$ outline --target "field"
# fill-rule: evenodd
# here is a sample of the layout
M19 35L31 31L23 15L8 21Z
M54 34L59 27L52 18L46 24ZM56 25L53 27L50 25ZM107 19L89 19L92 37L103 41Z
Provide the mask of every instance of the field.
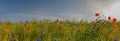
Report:
M118 41L120 38L120 34L119 30L120 31L118 26L120 25L120 22L114 23L110 22L112 21L107 21L103 20L98 22L89 22L91 23L81 21L79 22L71 21L65 20L67 21L57 21L59 20L51 22L47 21L37 22L35 21L31 22L33 21L29 22L30 21L22 22L22 21L19 23L4 22L0 22L0 41Z
M95 14L97 20L95 21L88 22L86 21L81 20L80 22L77 22L73 20L74 21L66 20L62 21L58 19L57 19L54 21L45 20L43 21L38 22L36 21L24 21L26 22L21 21L16 23L17 22L12 23L14 22L0 22L0 41L119 41L120 39L120 30L119 26L120 24L119 20L118 22L116 18L112 18L112 20L110 16L109 15L108 20L103 20L105 19L100 20L99 18L101 18L99 14Z

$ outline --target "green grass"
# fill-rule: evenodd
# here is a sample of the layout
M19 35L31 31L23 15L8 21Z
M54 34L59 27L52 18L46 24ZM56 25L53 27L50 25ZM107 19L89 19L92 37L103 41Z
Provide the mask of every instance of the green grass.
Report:
M0 41L11 41L11 38L14 38L15 41L37 41L35 40L40 39L42 41L55 41L54 38L58 38L58 40L56 41L114 41L115 39L111 39L110 40L109 35L113 35L115 37L113 38L117 38L118 41L120 40L120 29L117 30L119 31L115 31L114 29L116 24L117 25L120 26L120 22L118 22L114 24L111 22L103 21L96 24L94 23L96 22L92 22L88 24L87 22L80 22L82 23L78 22L62 21L58 23L54 22L44 22L46 21L42 22L38 22L34 21L35 22L28 22L26 26L25 27L24 23L16 23L4 22L0 22ZM5 29L4 25L8 25L8 29ZM65 27L62 29L60 27L61 25ZM97 26L95 28L91 28L95 25ZM80 29L84 28L85 30L83 31ZM30 30L28 30L28 27L30 27Z

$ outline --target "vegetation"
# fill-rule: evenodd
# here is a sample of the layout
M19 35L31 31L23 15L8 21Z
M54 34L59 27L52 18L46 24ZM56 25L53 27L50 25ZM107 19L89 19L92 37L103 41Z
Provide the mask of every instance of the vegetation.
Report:
M119 27L120 23L119 21L118 23L116 18L111 19L111 17L108 17L109 20L99 20L91 22L87 23L89 22L80 21L80 22L71 21L67 20L65 21L61 21L58 19L55 21L39 21L41 22L33 21L34 22L30 21L32 22L28 21L24 22L20 21L20 23L3 22L0 22L0 41L119 41L120 37L120 32L118 31L120 31ZM100 15L98 14L94 15L97 17Z

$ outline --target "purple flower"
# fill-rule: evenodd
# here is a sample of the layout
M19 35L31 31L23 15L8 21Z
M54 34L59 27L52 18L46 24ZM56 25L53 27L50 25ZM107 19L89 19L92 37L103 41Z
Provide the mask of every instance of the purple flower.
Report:
M80 32L80 29L77 31Z
M118 39L116 38L114 38L114 41L118 41Z
M59 39L57 38L52 38L56 41Z
M40 39L35 40L38 41L40 41Z
M11 41L14 41L14 38L11 38Z

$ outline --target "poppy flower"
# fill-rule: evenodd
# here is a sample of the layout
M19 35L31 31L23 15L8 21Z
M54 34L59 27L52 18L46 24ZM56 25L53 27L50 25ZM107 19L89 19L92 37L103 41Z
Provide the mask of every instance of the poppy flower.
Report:
M81 28L82 31L86 31L85 30L84 26L83 28Z
M30 28L32 27L28 26L28 30L32 29Z
M64 29L64 25L62 25L61 24L60 29Z
M99 13L95 13L95 16L98 17L99 15Z
M118 31L118 25L116 25L115 30Z
M111 18L112 17L108 16L108 20L111 20Z
M113 23L116 23L117 21L116 17L115 19L114 17L112 20Z
M110 39L114 39L114 36L112 35L109 36Z
M58 18L56 21L57 23L61 21L59 20Z
M5 27L3 28L8 29L9 26L7 24L3 26Z

